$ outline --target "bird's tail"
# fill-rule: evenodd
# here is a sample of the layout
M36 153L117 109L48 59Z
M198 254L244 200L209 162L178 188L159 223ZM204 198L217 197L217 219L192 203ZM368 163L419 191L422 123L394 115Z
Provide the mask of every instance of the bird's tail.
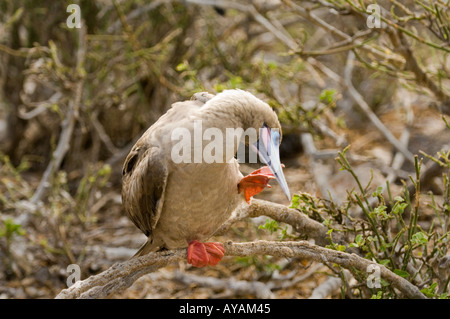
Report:
M145 244L140 247L138 251L134 254L132 258L143 256L151 252L158 251L159 249L159 247L155 245L154 244L153 239L149 238L148 238Z

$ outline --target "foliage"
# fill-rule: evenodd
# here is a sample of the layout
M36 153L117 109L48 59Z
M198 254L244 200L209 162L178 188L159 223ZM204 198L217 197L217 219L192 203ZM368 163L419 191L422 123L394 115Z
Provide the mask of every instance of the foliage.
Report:
M313 218L318 219L329 228L329 235L334 231L342 232L349 240L349 247L331 242L331 237L328 248L344 251L349 251L353 248L358 252L363 254L366 258L386 267L398 275L416 284L428 297L447 298L446 292L449 282L443 271L439 271L437 265L445 261L448 255L450 236L449 228L450 224L449 197L448 171L442 176L444 197L441 204L436 203L433 194L429 194L432 200L432 205L426 206L421 203L420 186L420 171L423 162L416 157L416 177L411 179L414 189L415 198L413 198L405 182L403 193L392 198L389 183L384 187L380 186L372 193L367 191L370 185L362 185L357 175L347 159L348 146L340 153L337 159L342 169L350 173L355 180L359 188L348 192L347 202L340 207L330 209L330 205L324 203L320 200L314 199L308 194L295 194L291 206ZM395 297L397 293L385 280L379 290L368 289L366 285L346 286L345 294L376 298L390 298ZM432 210L431 225L426 228L418 224L418 218L431 208ZM450 163L448 157L439 152L438 157L446 168ZM354 273L354 277L362 284L366 283L367 277L360 273ZM362 217L355 217L355 208L363 213ZM371 198L377 199L375 206L369 202ZM434 156L427 156L435 161L439 160Z

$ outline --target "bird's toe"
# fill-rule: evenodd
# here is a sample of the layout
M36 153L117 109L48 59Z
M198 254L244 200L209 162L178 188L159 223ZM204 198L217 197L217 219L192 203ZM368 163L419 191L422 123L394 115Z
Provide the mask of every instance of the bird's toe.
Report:
M195 267L203 267L207 265L209 260L205 245L197 240L193 240L195 241L190 242L187 251L187 259L188 263L193 265Z
M224 247L221 243L215 242L203 243L196 240L190 242L187 251L187 259L188 263L195 267L203 267L209 265L214 266L223 258L225 251Z
M266 187L272 187L268 184L271 179L275 179L274 175L270 170L268 166L265 166L255 171L241 179L238 185L238 192L241 193L243 192L246 200L249 204L251 197L259 193Z
M216 242L210 242L204 244L208 255L208 260L209 258L208 264L212 266L216 265L223 257L225 252L225 249L222 243Z

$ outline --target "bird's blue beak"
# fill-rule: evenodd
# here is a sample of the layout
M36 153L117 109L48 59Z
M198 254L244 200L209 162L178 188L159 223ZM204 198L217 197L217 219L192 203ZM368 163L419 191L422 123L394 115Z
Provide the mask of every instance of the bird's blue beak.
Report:
M291 200L290 192L284 175L282 170L282 166L280 160L279 150L280 142L280 132L275 129L271 129L265 125L260 129L260 136L258 141L252 145L254 150L256 151L259 156L260 160L266 164L270 169L289 201Z

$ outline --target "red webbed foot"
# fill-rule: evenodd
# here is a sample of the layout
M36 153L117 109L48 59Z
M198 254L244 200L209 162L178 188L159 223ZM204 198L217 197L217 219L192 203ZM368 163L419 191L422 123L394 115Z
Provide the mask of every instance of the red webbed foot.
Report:
M244 192L245 200L249 203L251 197L259 193L266 187L270 188L272 187L268 184L270 180L275 178L273 174L268 166L265 166L261 168L242 178L238 185L238 193Z
M209 265L214 266L223 258L225 251L223 244L218 242L213 242L203 243L199 241L194 240L189 243L187 251L187 261L195 267L203 267Z

